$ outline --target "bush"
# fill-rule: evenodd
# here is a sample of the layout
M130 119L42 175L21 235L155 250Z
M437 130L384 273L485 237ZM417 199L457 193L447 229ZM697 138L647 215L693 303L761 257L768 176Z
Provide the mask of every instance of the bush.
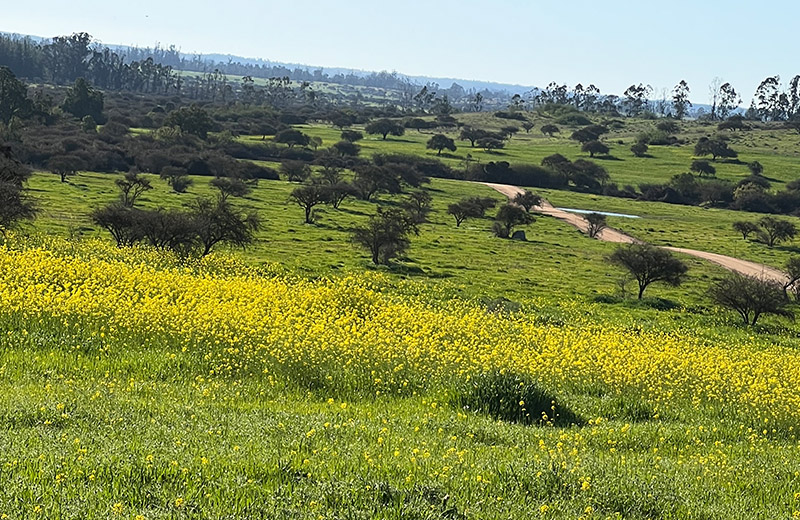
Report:
M494 371L474 377L456 389L450 403L458 408L488 415L496 419L514 423L563 426L580 425L583 421L567 407L557 401L555 396L543 389L529 376Z

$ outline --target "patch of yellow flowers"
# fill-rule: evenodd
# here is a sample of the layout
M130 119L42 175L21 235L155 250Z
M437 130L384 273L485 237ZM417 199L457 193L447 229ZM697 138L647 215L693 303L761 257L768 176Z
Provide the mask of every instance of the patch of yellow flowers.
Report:
M531 374L555 388L592 388L615 392L632 392L649 401L656 411L672 402L724 404L771 429L775 425L795 425L800 417L800 355L794 351L770 346L759 348L705 342L692 336L663 332L642 332L584 321L565 326L541 325L527 315L498 316L468 302L437 302L395 291L391 282L376 274L312 281L289 278L242 266L224 256L180 266L157 257L156 253L117 250L97 241L79 246L32 245L0 248L0 316L29 331L39 326L77 327L97 345L102 355L114 355L114 348L164 349L177 365L191 360L212 378L261 374L273 381L296 381L329 389L345 389L374 395L408 393L468 378L485 371L500 370Z

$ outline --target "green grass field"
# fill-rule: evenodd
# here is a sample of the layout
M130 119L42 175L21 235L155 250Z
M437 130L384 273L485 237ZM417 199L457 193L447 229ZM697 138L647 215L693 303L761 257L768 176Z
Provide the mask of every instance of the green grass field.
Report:
M580 518L585 519L786 519L800 516L800 391L799 327L785 318L765 318L756 329L740 327L735 316L711 306L705 291L725 270L688 256L689 277L681 287L650 286L645 302L594 299L618 294L623 273L607 262L616 245L591 240L561 221L542 216L526 228L527 242L497 239L490 234L491 218L468 220L458 228L445 208L465 196L504 197L482 184L434 178L426 187L433 199L433 211L406 255L389 268L372 266L367 254L350 243L350 230L382 206L396 205L402 196L380 196L374 204L348 198L338 210L320 205L315 225L303 224L303 210L288 199L296 183L263 181L236 206L258 210L265 224L248 250L222 248L208 260L186 262L148 250L117 250L89 218L92 209L116 200L115 175L84 172L62 184L56 175L36 172L28 184L41 212L38 217L0 247L0 429L0 504L0 518L219 519L223 518L402 519ZM730 228L735 220L755 220L761 215L539 189L556 206L634 214L641 219L609 218L610 224L648 242L727 254L779 267L796 251L792 243L774 248L744 240ZM499 372L534 381L581 419L577 425L523 425L454 404L457 398ZM662 182L687 169L692 147L653 147L651 159L634 159L627 149L637 133L652 123L637 121L607 140L624 140L611 152L622 160L603 162L615 183ZM795 135L779 131L737 136L732 143L743 161L760 160L767 176L784 182L796 179ZM551 139L534 132L516 136L501 156L462 146L445 160L457 168L467 151L482 161L536 162L553 152L579 158L578 145L564 137ZM141 198L142 207L180 207L211 190L208 177L194 177L190 193L176 194L157 176L148 176L155 187ZM428 135L412 131L400 138L362 140L363 155L385 152L424 154ZM328 146L338 140L339 131L317 124L302 128ZM527 406L516 381L506 387L505 406ZM748 174L745 165L722 164L718 176L735 180ZM481 113L458 116L492 125L509 124ZM692 125L684 134L698 136L705 130Z

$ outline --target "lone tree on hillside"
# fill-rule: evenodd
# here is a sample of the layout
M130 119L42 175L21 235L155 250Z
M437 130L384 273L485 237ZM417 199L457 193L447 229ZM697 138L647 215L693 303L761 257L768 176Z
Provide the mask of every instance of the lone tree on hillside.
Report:
M587 229L587 233L590 238L594 238L603 230L607 227L607 220L606 215L594 212L587 214L584 218L588 225Z
M631 152L637 157L646 157L648 152L649 148L647 143L642 141L638 141L630 147Z
M486 210L495 207L497 201L490 197L473 197L462 199L456 203L448 205L448 213L454 216L457 226L460 227L460 224L468 218L482 218Z
M477 129L469 126L462 127L462 129L459 136L459 140L470 141L471 147L475 147L477 141L482 138L487 136L487 132L481 129Z
M219 190L221 199L226 201L229 196L238 197L244 197L249 194L252 190L249 184L238 178L224 177L216 177L209 182L210 186L218 190Z
M697 156L702 156L711 155L714 162L718 157L723 158L734 158L738 156L737 152L729 147L725 139L718 137L711 138L705 137L701 137L695 146L694 153Z
M606 155L609 153L610 149L608 146L597 140L593 140L584 143L580 149L584 152L589 152L591 157L595 157L595 154Z
M50 158L47 163L48 169L53 173L59 176L62 183L66 183L68 178L77 175L78 171L85 167L85 163L79 157L71 155L57 155Z
M709 295L716 304L736 311L742 319L745 325L755 325L761 315L770 314L791 318L795 316L787 307L789 302L780 283L774 281L733 273L714 284L709 290Z
M290 148L291 148L297 145L302 146L307 146L310 142L310 137L299 130L290 128L278 132L273 139L274 142L286 144Z
M505 204L500 207L493 226L493 231L495 235L501 238L507 238L511 236L515 226L520 225L526 225L534 222L535 218L521 207L513 204Z
M792 239L797 233L797 227L791 222L786 220L778 219L774 217L767 216L760 219L758 222L760 229L757 234L760 240L770 247L772 247L777 243Z
M394 136L402 136L406 130L403 125L387 118L383 118L371 122L365 126L365 131L369 134L377 134L382 135L383 140L386 140L388 135L390 134Z
M409 234L418 234L418 230L412 218L402 210L396 209L383 210L379 208L377 214L370 217L366 225L355 228L352 233L352 241L370 252L373 264L381 264L388 265L390 260L403 253L410 245Z
M690 166L690 170L698 174L698 176L702 176L707 175L712 177L716 175L716 170L714 166L710 164L707 160L693 160Z
M747 164L748 168L753 176L760 176L763 174L764 168L761 163L757 161L754 161Z
M530 121L526 121L521 124L522 128L526 131L526 135L528 133L533 129L535 125Z
M317 184L310 184L295 188L292 192L290 198L305 210L305 223L310 224L314 222L313 210L314 206L327 202L329 197L328 187Z
M553 135L560 132L560 129L556 126L552 124L546 124L541 127L540 131L545 135L549 137L553 137Z
M31 174L30 170L12 156L10 150L0 147L0 234L5 234L6 230L11 228L21 220L34 217L35 212L33 204L27 196L24 186Z
M219 199L215 201L207 198L199 198L190 208L189 215L194 223L197 239L200 245L202 256L208 255L216 244L226 242L244 248L254 240L254 234L260 227L260 222L256 212L240 213L228 202Z
M518 194L513 198L512 202L523 207L527 213L535 206L537 206L542 203L542 198L538 195L531 192L527 190L523 192Z
M746 240L750 234L757 233L760 229L758 225L752 222L746 221L737 221L732 224L733 229L738 232L742 234L744 240Z
M663 282L676 287L681 284L688 269L685 263L674 257L669 251L646 244L630 244L619 248L608 258L610 262L629 271L637 281L639 286L638 299L641 299L645 290L652 282Z
M432 149L437 150L437 155L441 155L442 150L446 149L452 152L455 152L457 148L452 138L450 138L443 134L436 134L428 140L426 145L427 149Z
M121 201L124 207L133 207L138 198L146 191L153 189L149 179L141 176L136 172L131 171L124 174L123 178L115 180L115 183L120 190L121 194Z

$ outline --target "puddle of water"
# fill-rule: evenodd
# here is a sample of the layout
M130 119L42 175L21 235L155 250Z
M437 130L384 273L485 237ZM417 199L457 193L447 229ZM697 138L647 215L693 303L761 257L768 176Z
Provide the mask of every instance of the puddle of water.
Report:
M585 214L596 213L601 214L607 216L627 218L638 219L636 218L641 218L640 216L627 214L609 212L597 211L585 210L570 208L559 207L555 209L557 209L569 212L581 214Z

